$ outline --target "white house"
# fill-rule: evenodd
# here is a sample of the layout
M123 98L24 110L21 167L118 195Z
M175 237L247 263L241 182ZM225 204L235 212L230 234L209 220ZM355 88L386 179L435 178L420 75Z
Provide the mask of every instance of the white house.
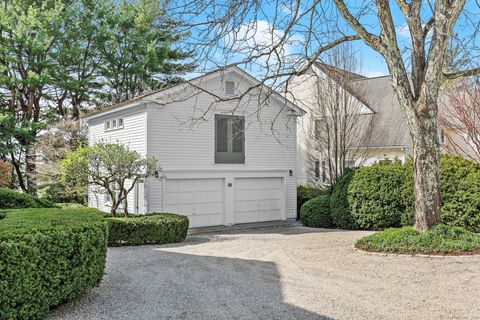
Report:
M93 145L99 141L121 143L143 155L155 156L162 169L163 179L149 178L139 184L129 196L129 211L138 214L157 212L170 212L188 215L191 227L222 225L289 219L296 217L296 133L297 117L304 115L302 110L237 67L229 67L168 88L152 92L103 110L86 114L82 119L87 124L89 145ZM108 212L108 196L89 190L88 205Z
M334 94L340 94L343 99L358 102L349 104L355 106L353 112L361 125L360 130L369 130L364 133L354 130L350 131L353 141L349 146L346 162L348 167L370 165L379 161L399 159L404 162L412 152L412 144L408 128L398 101L394 93L390 76L369 78L324 64L314 63L307 74L291 78L286 97L306 111L305 116L298 118L297 145L297 184L312 183L322 183L325 178L325 161L322 157L322 153L315 149L317 131L323 130L321 118L317 114L318 109L322 107L316 96L316 92L327 80L336 83L334 87Z

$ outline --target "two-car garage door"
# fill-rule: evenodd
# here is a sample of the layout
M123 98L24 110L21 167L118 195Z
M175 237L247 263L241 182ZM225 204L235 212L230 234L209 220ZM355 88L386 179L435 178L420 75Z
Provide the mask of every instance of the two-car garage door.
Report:
M220 225L280 220L284 219L284 211L283 207L284 195L282 184L282 177L243 178L239 177L227 184L225 178L197 179L166 179L164 186L164 210L168 212L175 212L189 216L191 227Z

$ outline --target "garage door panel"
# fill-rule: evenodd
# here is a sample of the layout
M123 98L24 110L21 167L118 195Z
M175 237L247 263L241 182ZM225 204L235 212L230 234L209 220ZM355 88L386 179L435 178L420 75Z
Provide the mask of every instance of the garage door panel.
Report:
M164 202L164 210L185 215L189 217L191 227L195 227L216 225L220 225L224 223L225 210L224 209L224 179L165 179Z
M234 217L235 223L241 223L267 221L279 220L283 219L282 204L283 195L282 192L282 178L235 178L234 209Z

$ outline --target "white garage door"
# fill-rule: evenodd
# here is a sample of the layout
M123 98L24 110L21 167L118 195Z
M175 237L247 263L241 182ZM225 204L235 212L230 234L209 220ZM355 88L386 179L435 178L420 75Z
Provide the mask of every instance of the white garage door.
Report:
M219 225L224 224L224 188L224 179L165 179L165 186L164 211L182 214L188 216L190 221L190 227L195 227Z
M282 205L283 198L282 191L282 178L236 178L234 184L235 190L234 197L235 201L234 206L234 215L235 223L244 223L266 221L283 220Z

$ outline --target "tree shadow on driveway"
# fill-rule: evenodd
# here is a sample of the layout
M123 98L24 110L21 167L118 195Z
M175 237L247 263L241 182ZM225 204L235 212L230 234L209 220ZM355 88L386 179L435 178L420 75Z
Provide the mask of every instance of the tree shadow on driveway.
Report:
M329 319L323 316L284 302L280 274L274 262L170 252L166 247L142 246L109 249L106 274L100 286L87 293L84 297L61 306L51 312L48 319L137 319L255 319Z

